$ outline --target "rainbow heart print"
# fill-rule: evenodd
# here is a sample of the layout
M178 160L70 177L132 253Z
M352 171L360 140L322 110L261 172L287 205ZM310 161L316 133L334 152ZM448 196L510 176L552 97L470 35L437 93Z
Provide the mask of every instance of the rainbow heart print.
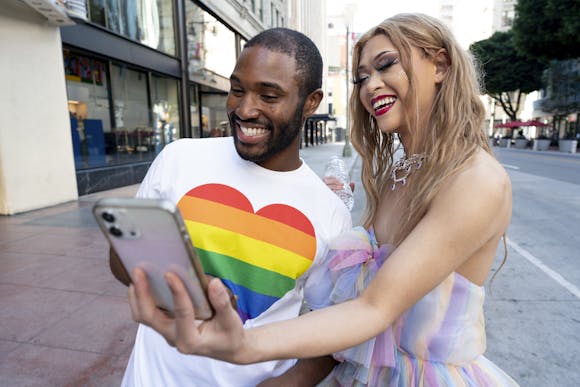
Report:
M314 229L308 218L301 212L290 206L282 204L270 204L256 211L245 195L232 187L220 184L206 184L193 189L183 196L178 205L187 228L200 259L206 274L218 277L229 287L238 298L238 312L243 321L257 317L295 286L296 279L309 268L316 254L316 239Z

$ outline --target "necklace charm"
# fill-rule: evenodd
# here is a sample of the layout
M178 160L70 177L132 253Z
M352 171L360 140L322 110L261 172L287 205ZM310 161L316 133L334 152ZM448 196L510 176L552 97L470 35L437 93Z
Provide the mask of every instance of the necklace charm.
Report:
M408 157L403 157L394 163L391 172L391 178L393 182L391 188L394 191L396 188L398 182L403 186L406 185L407 178L412 172L414 170L420 169L426 156L423 154L414 154Z

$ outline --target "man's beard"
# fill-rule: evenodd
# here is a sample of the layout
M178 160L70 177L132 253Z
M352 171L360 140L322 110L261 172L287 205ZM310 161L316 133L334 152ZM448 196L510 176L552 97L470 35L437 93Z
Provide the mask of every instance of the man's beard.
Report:
M236 133L233 137L236 149L241 158L258 164L268 160L291 145L300 134L302 127L302 118L304 106L304 102L301 100L295 112L288 121L279 125L275 132L271 120L265 125L266 129L270 132L270 136L266 145L266 149L260 153L245 152L245 144L241 144ZM242 120L233 113L228 115L232 130L237 127L236 122L246 123L259 122L256 120Z

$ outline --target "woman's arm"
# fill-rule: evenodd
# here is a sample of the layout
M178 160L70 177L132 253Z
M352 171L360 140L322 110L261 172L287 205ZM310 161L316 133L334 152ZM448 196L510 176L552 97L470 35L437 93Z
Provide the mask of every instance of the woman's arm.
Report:
M511 190L508 177L498 164L480 156L465 170L449 179L434 200L426 215L383 265L372 282L359 298L334 306L309 313L294 319L244 330L239 319L231 307L224 288L220 281L210 281L209 296L217 315L211 320L196 325L192 306L178 277L168 272L166 277L174 293L176 312L176 319L170 319L155 308L148 293L145 278L140 273L136 273L135 285L130 288L130 300L134 318L154 328L183 353L199 354L241 364L277 359L314 357L336 352L363 342L382 332L401 314L482 249L487 248L505 231L511 215Z

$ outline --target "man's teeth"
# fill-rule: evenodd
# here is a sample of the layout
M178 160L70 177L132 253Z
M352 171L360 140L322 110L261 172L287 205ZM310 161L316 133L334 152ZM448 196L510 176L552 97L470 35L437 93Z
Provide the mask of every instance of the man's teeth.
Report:
M245 136L258 136L263 135L267 133L267 129L261 128L251 128L240 126L241 131L242 131Z
M386 97L374 102L373 107L374 110L377 110L387 105L392 104L396 101L396 97Z

